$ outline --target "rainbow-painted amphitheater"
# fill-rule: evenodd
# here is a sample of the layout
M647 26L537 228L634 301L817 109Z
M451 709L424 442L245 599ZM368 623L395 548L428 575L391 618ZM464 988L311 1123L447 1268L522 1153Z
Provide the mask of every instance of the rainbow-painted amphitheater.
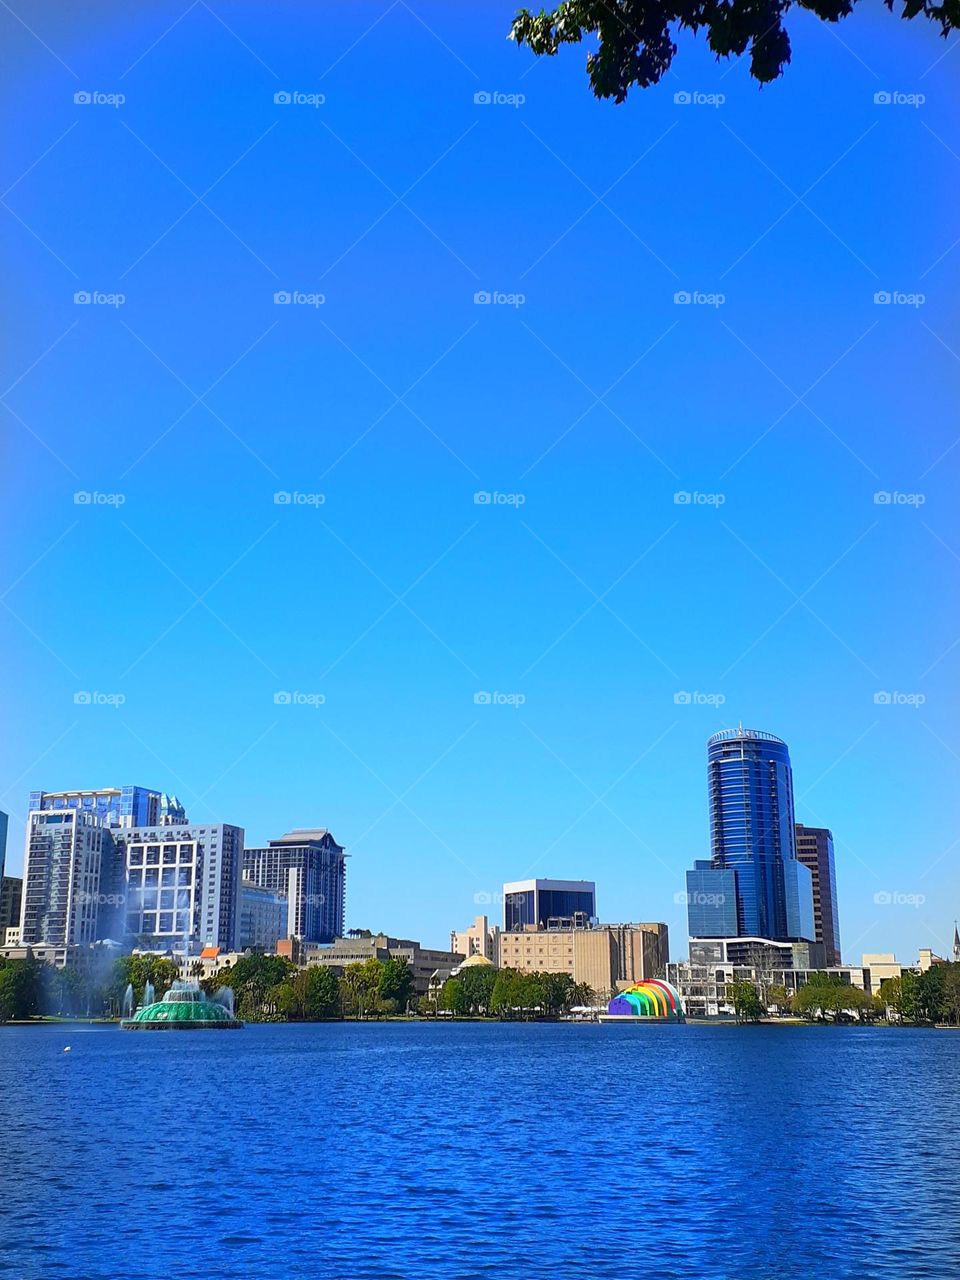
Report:
M619 993L608 1005L606 1020L637 1019L679 1022L686 1021L679 992L670 983L657 979L651 979L636 984Z

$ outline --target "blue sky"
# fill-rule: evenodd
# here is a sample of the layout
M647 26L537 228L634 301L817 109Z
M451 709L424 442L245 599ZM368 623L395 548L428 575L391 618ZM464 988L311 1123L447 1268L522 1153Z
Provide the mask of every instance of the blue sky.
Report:
M5 666L0 805L13 815L7 867L18 868L27 791L136 782L178 792L193 818L237 822L257 844L295 826L328 825L349 850L348 922L441 942L507 880L534 874L596 879L604 919L665 919L684 954L683 870L706 852L705 738L738 721L782 735L792 747L799 819L835 831L843 953L947 948L960 901L957 867L957 360L955 208L960 162L954 47L872 5L833 31L799 11L789 19L795 59L783 80L760 91L741 64L715 64L702 41L683 34L672 75L619 108L592 98L578 48L540 64L504 39L512 7L403 3L208 5L46 7L26 25L4 13L5 296L2 641ZM475 94L524 95L523 103L474 103ZM125 299L76 304L78 291ZM277 305L275 292L324 297ZM521 696L477 704L478 692ZM274 103L276 93L326 99ZM476 292L514 297L478 305Z

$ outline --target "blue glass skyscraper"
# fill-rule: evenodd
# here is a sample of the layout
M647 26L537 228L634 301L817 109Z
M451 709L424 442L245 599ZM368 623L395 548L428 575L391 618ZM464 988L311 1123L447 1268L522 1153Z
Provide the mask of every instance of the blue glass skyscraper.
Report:
M774 735L741 727L716 734L708 740L708 784L711 834L711 858L688 873L688 919L691 936L749 936L773 939L813 939L813 901L810 871L796 859L792 772L787 745ZM730 896L735 893L735 922Z

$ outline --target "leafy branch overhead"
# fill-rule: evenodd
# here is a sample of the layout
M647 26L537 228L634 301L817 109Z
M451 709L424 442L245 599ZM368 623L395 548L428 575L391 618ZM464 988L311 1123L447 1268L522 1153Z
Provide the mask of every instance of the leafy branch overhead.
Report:
M776 79L790 60L790 40L782 22L794 2L832 23L850 15L857 0L563 0L551 11L521 10L513 22L510 37L537 55L555 55L562 45L579 43L586 37L596 37L598 48L587 56L587 70L595 96L623 102L632 86L646 87L658 83L669 68L677 51L672 29L707 30L708 45L719 57L740 56L749 50L751 74L761 83ZM903 20L923 16L940 25L943 36L960 27L960 0L932 3L928 0L900 0ZM883 0L892 12L898 0Z

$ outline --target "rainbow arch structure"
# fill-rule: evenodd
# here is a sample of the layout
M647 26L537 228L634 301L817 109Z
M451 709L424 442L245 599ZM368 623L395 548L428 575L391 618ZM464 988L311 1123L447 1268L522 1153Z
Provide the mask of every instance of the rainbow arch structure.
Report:
M679 992L670 984L660 979L651 979L637 983L621 992L609 1002L607 1014L612 1017L658 1019L664 1021L686 1021Z

